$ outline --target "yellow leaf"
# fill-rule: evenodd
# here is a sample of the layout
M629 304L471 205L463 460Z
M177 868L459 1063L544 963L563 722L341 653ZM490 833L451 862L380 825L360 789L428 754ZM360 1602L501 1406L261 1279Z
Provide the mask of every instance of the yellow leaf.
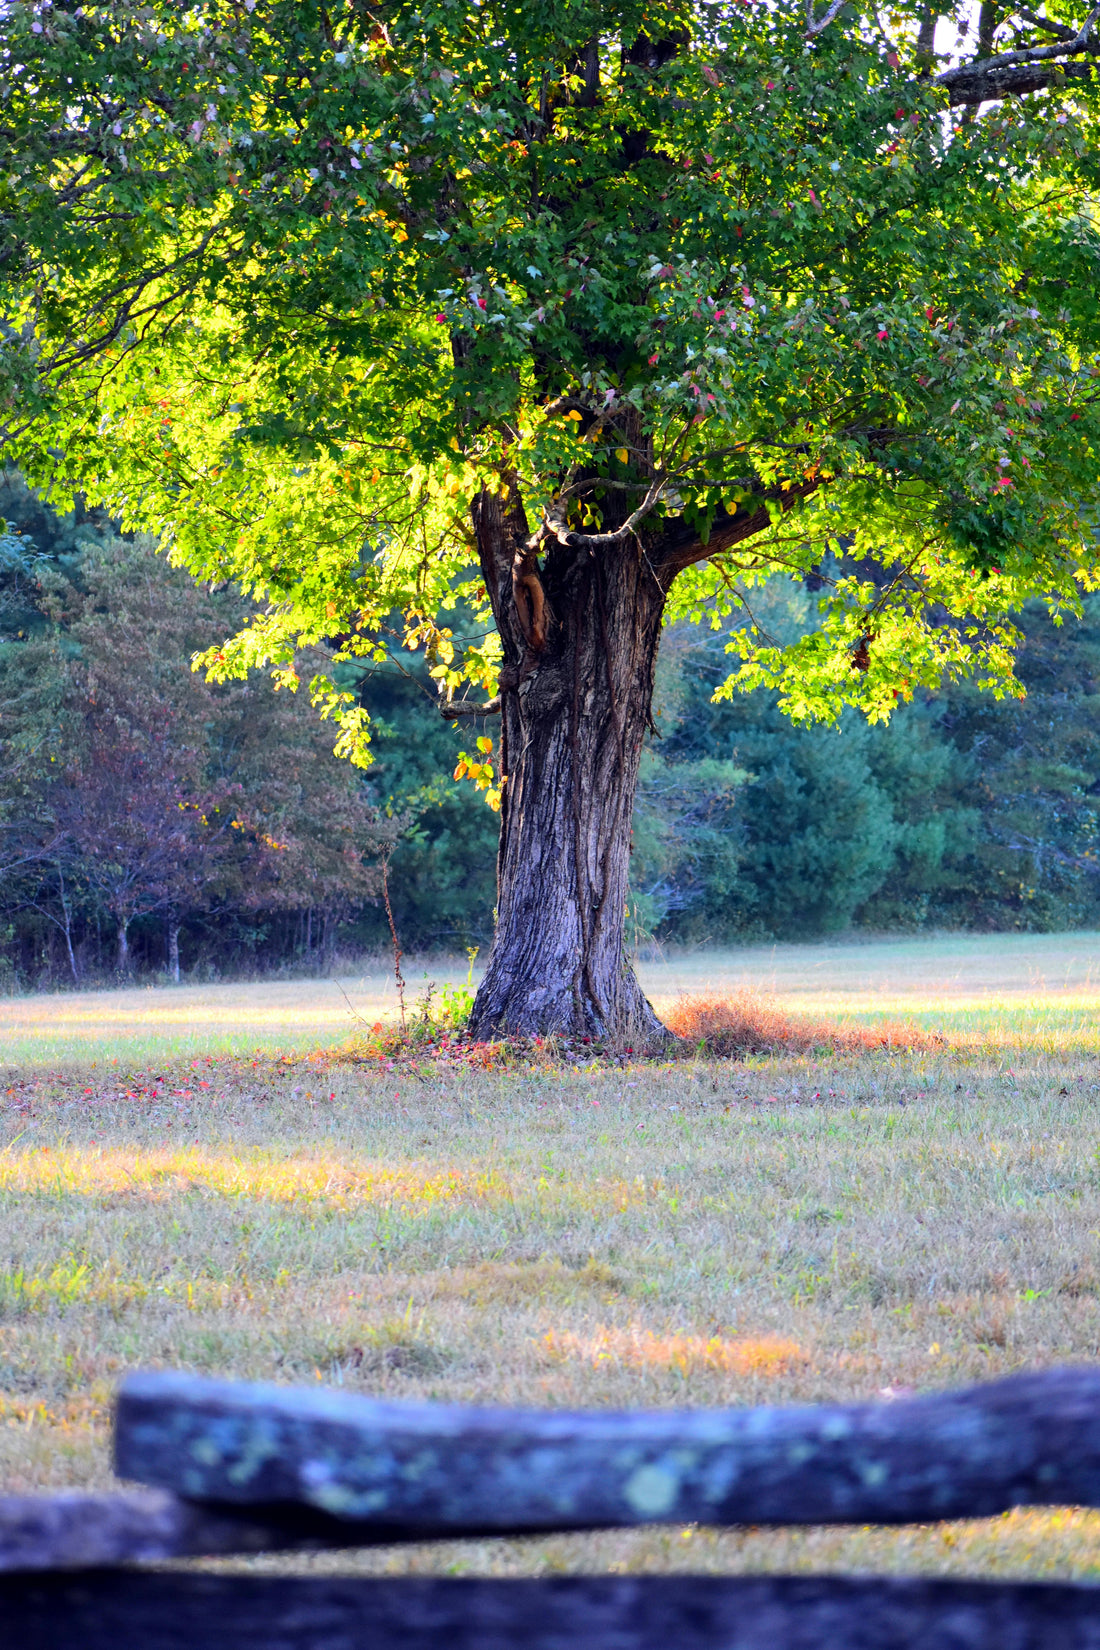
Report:
M581 421L581 413L575 409L572 409L564 415L565 420L570 421Z
M623 447L616 450L616 456L623 464L627 464L629 461L629 454L627 449Z
M491 753L493 746L492 738L483 735L478 738L477 742L479 750L486 754Z

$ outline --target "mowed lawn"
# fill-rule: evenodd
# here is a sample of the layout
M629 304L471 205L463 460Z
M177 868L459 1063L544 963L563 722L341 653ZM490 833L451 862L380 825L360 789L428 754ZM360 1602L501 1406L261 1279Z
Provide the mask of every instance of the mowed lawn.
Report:
M656 1000L758 985L820 1019L914 1018L950 1039L929 1053L492 1071L357 1064L309 1051L355 1030L346 1004L329 982L25 999L1 1002L0 1483L9 1490L107 1484L110 1394L125 1369L148 1364L291 1382L329 1382L394 1397L552 1405L717 1405L884 1398L1097 1355L1100 1338L1100 1056L1097 1052L1096 935L708 952L645 967ZM251 1562L285 1569L483 1573L631 1570L838 1569L1084 1577L1100 1573L1100 1514L1038 1508L969 1524L889 1530L722 1531L682 1527ZM343 984L364 1019L387 1011L370 980Z

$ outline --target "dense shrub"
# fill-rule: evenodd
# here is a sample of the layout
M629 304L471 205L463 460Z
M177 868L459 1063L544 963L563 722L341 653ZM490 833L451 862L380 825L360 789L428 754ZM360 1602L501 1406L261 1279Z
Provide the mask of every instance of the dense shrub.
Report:
M1100 597L1086 597L1084 618L1056 625L1039 603L1024 612L1019 670L1028 697L996 701L969 684L901 706L888 726L871 726L846 713L835 728L797 727L763 694L714 703L711 695L729 671L721 637L684 626L670 634L661 665L661 786L643 780L635 836L644 845L636 881L643 899L654 886L662 888L662 908L639 901L639 917L663 938L805 937L854 926L877 929L940 927L1053 930L1100 923L1100 721ZM721 823L682 800L674 819L665 797L705 791L700 763L742 770L742 777L723 798ZM780 587L771 595L767 623L781 632L785 609L807 601L800 588Z

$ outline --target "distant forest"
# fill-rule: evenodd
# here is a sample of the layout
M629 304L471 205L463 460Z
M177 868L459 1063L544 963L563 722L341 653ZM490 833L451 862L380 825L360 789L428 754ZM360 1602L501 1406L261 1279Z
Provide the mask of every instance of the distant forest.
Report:
M276 692L265 678L212 687L189 659L237 628L248 606L237 591L201 587L94 511L58 517L10 471L0 483L0 813L0 991L96 983L129 976L191 978L336 968L385 949L390 939L380 873L385 860L394 922L406 951L485 946L491 936L497 819L471 784L450 777L474 730L445 722L419 659L374 674L362 689L373 719L375 764L363 772L332 756L333 735L302 693ZM1054 930L1099 925L1100 597L1087 598L1084 619L1057 627L1039 604L1024 613L1020 673L1027 699L997 701L968 686L921 696L881 728L846 713L838 728L793 726L765 695L710 701L729 668L721 635L682 624L665 633L659 670L657 735L646 752L635 820L630 934L635 944L805 938L850 929ZM814 599L801 584L776 583L762 613L773 635L804 621Z

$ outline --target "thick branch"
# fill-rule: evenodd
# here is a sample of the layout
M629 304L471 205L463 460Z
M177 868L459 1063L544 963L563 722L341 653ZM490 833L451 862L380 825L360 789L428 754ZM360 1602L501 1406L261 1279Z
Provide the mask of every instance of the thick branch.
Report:
M1058 1645L1063 1650L1085 1650L1096 1643L1096 1587L1088 1584L978 1581L897 1577L632 1575L526 1578L299 1576L128 1571L64 1577L12 1577L0 1585L0 1609L10 1644L115 1650L124 1645L202 1645L204 1650L333 1650L338 1646L386 1646L388 1650L459 1650L491 1645L496 1650L581 1650L613 1645L618 1650L768 1650L812 1646L814 1650L918 1650L948 1645L987 1650Z
M1044 19L1034 19L1036 24L1060 35L1057 43L1009 51L951 68L936 76L933 83L947 89L951 105L974 103L1040 89L1082 65L1073 65L1066 60L1083 55L1100 56L1100 36L1096 27L1100 19L1100 5L1096 5L1076 32L1048 25ZM1033 67L1040 64L1053 66L1047 70L1038 70Z
M1091 79L1095 73L1094 65L1088 63L1070 62L1047 65L1018 64L987 72L982 65L975 65L968 72L968 78L958 80L946 87L949 107L973 106L1013 96L1022 96L1062 84L1068 80Z
M758 494L748 501L744 515L739 508L736 516L721 523L715 523L705 545L696 532L681 521L666 524L673 530L663 536L655 570L659 579L666 587L678 573L698 562L707 560L764 531L772 520L768 505L777 505L784 513L819 489L822 483L816 480L792 485L787 491L773 490Z
M292 1548L317 1549L349 1538L331 1518L290 1514L283 1508L259 1509L207 1508L159 1489L91 1494L78 1492L0 1497L0 1572L93 1568L138 1562L154 1562L196 1555L252 1553ZM363 1531L367 1540L377 1539L372 1530Z
M823 32L838 14L844 4L844 0L832 0L825 12L820 18L815 20L813 0L807 0L806 11L806 35L811 38Z
M1056 38L1066 41L1074 41L1080 31L1072 27L1042 16L1024 7L1019 7L1019 16L1025 21Z

